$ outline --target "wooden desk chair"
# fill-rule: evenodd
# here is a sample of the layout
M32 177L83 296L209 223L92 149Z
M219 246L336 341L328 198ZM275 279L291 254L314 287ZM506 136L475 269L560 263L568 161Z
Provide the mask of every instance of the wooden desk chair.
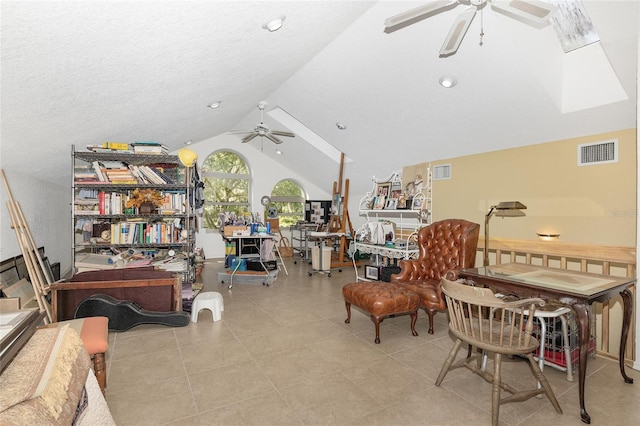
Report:
M448 372L456 368L465 367L492 384L492 425L498 425L499 406L506 403L525 401L536 395L545 394L557 412L561 414L562 410L546 378L534 358L532 353L539 347L539 342L532 335L535 307L545 305L542 299L533 298L507 302L495 296L489 289L469 286L442 279L442 288L449 313L449 329L456 339L454 345L444 363L435 384L439 387ZM541 386L519 391L502 381L501 372L502 355L521 355L527 358L531 366L532 373ZM492 375L483 370L477 362L482 353L476 353L454 362L458 351L463 342L482 351L494 354L494 370ZM510 396L501 399L500 395L501 389L510 392ZM523 315L526 309L530 315Z

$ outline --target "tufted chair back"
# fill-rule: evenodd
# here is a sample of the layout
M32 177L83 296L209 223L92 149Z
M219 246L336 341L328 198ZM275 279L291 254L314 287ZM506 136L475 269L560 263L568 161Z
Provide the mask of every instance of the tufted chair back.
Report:
M399 264L401 268L400 273L391 276L391 282L401 285L419 294L421 307L425 309L429 317L429 333L433 333L433 317L438 310L447 309L442 293L440 282L441 278L452 280L457 280L457 270L474 267L479 233L479 224L460 219L447 219L428 225L418 231L419 259L401 260Z
M433 223L421 229L418 234L419 257L417 262L412 262L412 271L408 276L404 275L403 279L414 280L431 280L438 281L443 278L447 271L474 267L479 233L479 224L460 219L448 219Z

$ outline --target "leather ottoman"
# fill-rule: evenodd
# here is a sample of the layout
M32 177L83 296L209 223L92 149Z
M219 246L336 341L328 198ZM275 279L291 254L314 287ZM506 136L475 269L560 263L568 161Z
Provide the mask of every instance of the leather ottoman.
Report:
M409 313L411 317L411 329L413 336L419 335L415 330L415 326L420 299L419 295L403 287L388 283L360 282L345 284L342 290L343 295L347 312L347 318L344 323L350 323L351 307L352 304L370 314L370 316L375 325L375 330L376 334L375 341L376 344L380 343L379 332L380 324L384 318L392 315L405 314Z

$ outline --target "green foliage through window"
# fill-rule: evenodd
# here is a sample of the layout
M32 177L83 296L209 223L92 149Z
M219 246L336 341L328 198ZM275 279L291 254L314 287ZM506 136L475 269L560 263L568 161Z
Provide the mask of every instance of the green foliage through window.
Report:
M250 176L248 168L244 160L235 153L227 151L217 151L207 157L202 168L202 177L205 183L204 195L205 199L203 228L219 229L219 213L224 212L234 212L238 215L245 215L251 210L249 201L250 187Z
M288 227L295 224L300 220L304 220L304 205L306 197L303 190L298 184L291 180L286 179L277 183L272 190L271 195L271 207L276 206L278 213L280 227Z

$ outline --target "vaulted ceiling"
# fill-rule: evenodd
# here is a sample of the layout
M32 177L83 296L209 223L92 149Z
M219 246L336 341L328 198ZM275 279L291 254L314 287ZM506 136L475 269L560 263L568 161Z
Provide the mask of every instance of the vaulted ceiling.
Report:
M410 164L621 129L636 127L636 84L638 48L639 7L636 1L584 1L601 41L597 44L565 55L551 26L537 30L486 7L472 24L456 55L439 59L439 49L459 9L444 12L387 35L384 31L384 19L426 2L388 2L338 1L81 1L73 2L1 1L1 167L39 175L64 186L70 181L69 154L72 143L79 148L104 141L156 140L178 150L189 140L197 143L236 129L252 129L258 121L257 102L267 100L265 121L271 128L288 129L268 112L277 106L353 160L346 166L348 175L367 176ZM277 146L256 138L250 144L321 187L327 186L326 169L337 170L337 165L299 135ZM269 18L285 14L284 26L274 33L261 28ZM458 83L453 89L442 89L437 80L444 74L457 76ZM214 101L223 101L216 111L206 107ZM337 121L347 126L340 131ZM481 28L485 35L479 45Z

